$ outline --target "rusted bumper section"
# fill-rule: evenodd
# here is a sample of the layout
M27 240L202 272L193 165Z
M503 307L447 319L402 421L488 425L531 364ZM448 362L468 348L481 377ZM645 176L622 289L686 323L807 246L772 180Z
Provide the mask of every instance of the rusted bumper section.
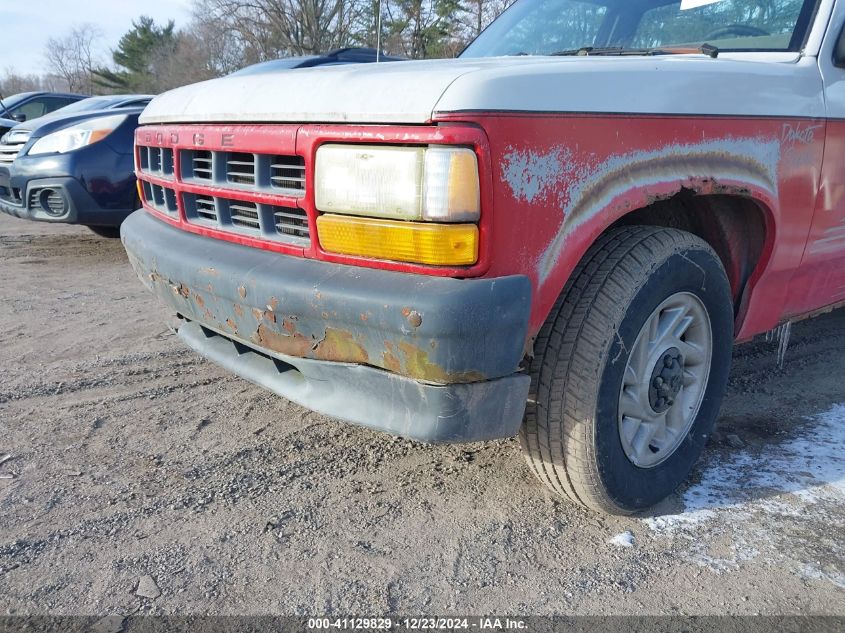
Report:
M139 211L122 224L122 238L132 264L144 284L186 319L179 336L193 348L236 373L302 405L345 420L407 437L434 442L476 441L514 436L521 422L530 380L517 372L522 356L530 307L530 282L522 276L483 280L444 279L333 264L281 255L188 233Z

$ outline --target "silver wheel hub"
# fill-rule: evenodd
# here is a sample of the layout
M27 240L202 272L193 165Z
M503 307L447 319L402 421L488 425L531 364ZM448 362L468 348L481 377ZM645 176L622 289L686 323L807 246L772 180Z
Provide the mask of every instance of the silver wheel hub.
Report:
M707 385L712 355L712 332L708 313L700 299L691 293L681 292L671 296L660 304L643 325L629 355L620 392L618 423L620 439L625 454L634 465L643 468L651 468L668 459L686 439L699 411Z

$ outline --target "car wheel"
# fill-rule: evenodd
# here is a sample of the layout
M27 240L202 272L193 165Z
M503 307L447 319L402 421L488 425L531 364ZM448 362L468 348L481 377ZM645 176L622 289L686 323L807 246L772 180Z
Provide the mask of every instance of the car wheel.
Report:
M89 229L97 235L101 237L108 238L120 238L120 226L88 226Z
M646 226L613 228L598 240L575 270L537 338L531 367L532 393L519 439L531 469L550 489L582 505L612 514L628 514L648 508L673 492L686 479L705 446L720 408L730 367L734 320L730 287L722 263L709 245L694 235L678 230Z

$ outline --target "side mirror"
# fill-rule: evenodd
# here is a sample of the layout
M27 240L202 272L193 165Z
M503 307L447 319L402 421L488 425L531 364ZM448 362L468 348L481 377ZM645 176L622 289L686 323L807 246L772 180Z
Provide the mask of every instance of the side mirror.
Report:
M22 113L17 113L12 116L13 120L17 121L18 122L25 122L27 119L26 115Z
M833 55L833 65L839 68L845 68L845 27L843 27L836 44Z

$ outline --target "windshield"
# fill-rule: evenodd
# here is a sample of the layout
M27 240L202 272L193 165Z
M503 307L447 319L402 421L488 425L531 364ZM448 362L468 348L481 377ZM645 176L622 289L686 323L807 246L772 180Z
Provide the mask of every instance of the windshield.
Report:
M797 51L801 49L817 0L519 0L495 21L463 52L462 57L484 57L514 55L550 55L571 53L586 48L643 49L700 47L706 43L725 51Z
M26 93L20 93L12 95L11 96L2 98L2 104L6 109L10 110L19 104L33 95L35 93L28 92ZM0 111L4 110L0 106Z

